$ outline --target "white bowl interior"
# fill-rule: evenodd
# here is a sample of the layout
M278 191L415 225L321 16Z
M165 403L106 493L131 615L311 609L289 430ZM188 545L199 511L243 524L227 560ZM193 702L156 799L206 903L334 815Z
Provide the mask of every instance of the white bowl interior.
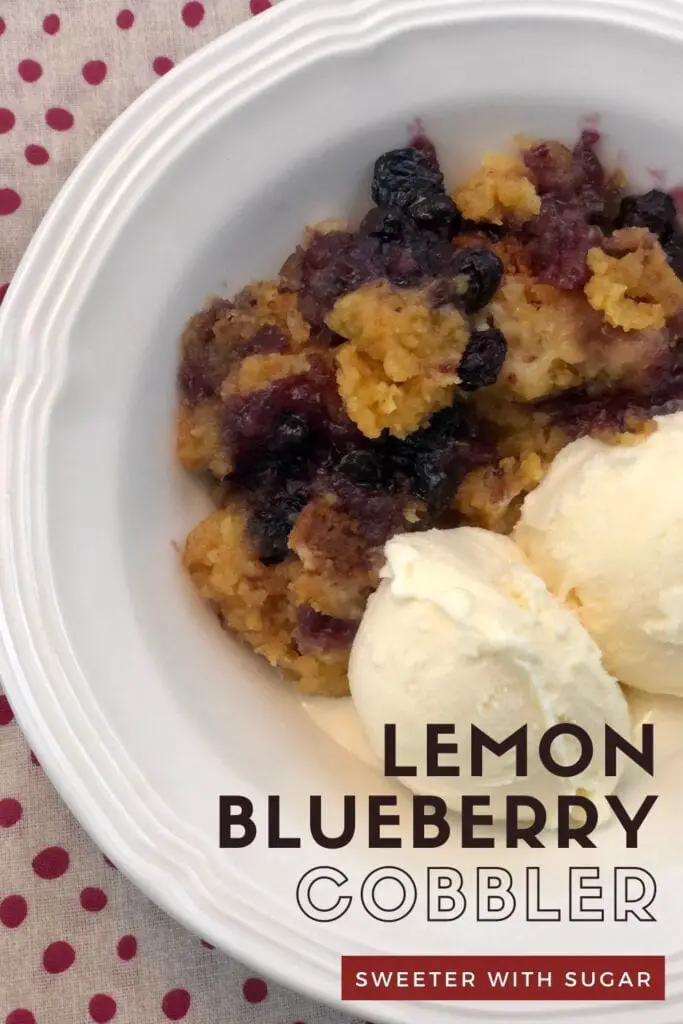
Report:
M72 310L68 375L51 412L46 505L53 576L63 624L88 686L84 698L107 722L107 750L122 750L135 769L139 793L172 809L219 873L279 879L272 912L295 916L294 885L306 867L335 860L304 842L304 853L266 852L263 843L243 855L217 851L217 793L282 794L287 828L300 830L309 793L321 793L337 808L344 793L368 794L396 791L373 770L328 740L302 709L300 700L270 669L222 632L183 576L174 546L209 507L206 495L174 462L175 375L181 326L212 292L232 293L252 279L274 274L306 223L363 209L373 159L383 150L405 142L410 123L421 117L452 182L471 168L484 148L498 148L517 132L571 139L596 114L609 158L621 161L636 186L650 185L653 171L665 171L670 186L683 181L683 113L670 73L680 66L680 46L662 36L604 24L538 17L431 27L400 34L388 44L317 60L274 86L269 79L244 109L219 113L189 147L161 164L111 238L82 303ZM331 948L397 950L505 951L522 942L515 921L479 933L460 922L436 939L422 915L388 929L355 911L326 931L301 918L301 925ZM673 812L680 759L662 765L655 790L662 795L640 850L624 852L621 832L608 828L594 854L574 850L553 854L558 892L567 863L635 863L657 870L681 862L681 815ZM436 853L401 850L369 853L363 837L338 861L355 880L387 860L419 872L427 864L454 863L470 877L479 862L517 867L540 860L532 851L461 851L456 844ZM598 930L581 924L562 934L562 948L628 951L633 939L627 928ZM538 925L531 942L538 949L557 945L554 925ZM662 933L640 929L640 951L662 952ZM660 921L675 912L660 899Z

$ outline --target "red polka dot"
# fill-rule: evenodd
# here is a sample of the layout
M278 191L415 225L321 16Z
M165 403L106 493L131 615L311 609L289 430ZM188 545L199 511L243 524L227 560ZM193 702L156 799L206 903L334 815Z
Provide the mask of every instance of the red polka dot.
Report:
M0 17L0 36L4 33L6 28L6 24L3 18Z
M103 858L106 864L110 867L115 870L118 870L116 866L107 856L103 854Z
M9 724L13 721L14 715L8 700L6 696L0 694L0 726L4 726ZM2 288L7 289L8 285L0 285L0 296L2 293Z
M43 73L42 66L37 61L30 59L25 59L20 62L17 71L24 82L31 83L38 81L41 77Z
M47 946L43 953L42 961L44 969L47 973L54 974L62 973L70 968L76 959L76 954L74 949L68 942L62 941L56 941Z
M34 144L30 144L25 148L24 155L28 163L35 166L43 165L49 162L50 156L48 152L44 147ZM31 754L31 759L35 764L39 763L32 751Z
M6 294L9 287L9 283L0 284L0 305L4 299ZM1 722L0 720L0 725L8 723L6 722Z
M128 9L123 9L117 14L116 23L119 28L123 30L128 30L133 26L135 19L134 13Z
M21 205L21 198L15 190L11 189L0 189L0 215L12 215Z
M200 939L201 945L210 950L214 950L215 948L213 945L202 939L201 941Z
M115 999L106 994L98 993L91 998L89 1002L89 1013L92 1020L98 1024L105 1024L113 1019L117 1011L117 1005Z
M45 116L45 120L48 126L54 130L59 131L65 131L71 129L74 123L74 117L70 112L62 108L54 107L47 110Z
M84 910L91 912L97 912L102 910L107 904L107 895L103 890L97 887L87 887L80 892L80 903Z
M272 7L272 4L271 0L250 0L250 10L253 16L264 12Z
M16 122L15 114L7 108L0 107L0 134L4 134L12 130Z
M5 1020L5 1024L37 1024L34 1016L28 1009L18 1008L9 1012Z
M68 852L64 848L55 846L46 848L37 854L33 859L32 864L34 872L39 877L48 880L53 880L60 877L69 869L70 859Z
M16 824L22 818L23 810L21 803L15 798L5 798L0 801L0 827L8 828Z
M117 954L121 960L128 961L133 959L137 952L137 940L134 936L129 934L120 938L117 944Z
M107 65L104 61L98 60L93 60L87 62L82 69L82 76L87 83L94 86L101 84L107 75L108 70Z
M60 17L56 14L48 14L43 21L43 29L47 34L52 35L56 34L60 28Z
M0 902L0 921L6 928L16 928L23 922L27 915L28 911L28 907L27 902L23 896L14 894L6 897Z
M164 995L161 1005L162 1011L167 1018L174 1021L180 1020L184 1018L189 1010L191 1002L191 997L189 992L184 989L176 989L168 992Z
M263 979L257 978L249 978L244 983L242 988L244 999L248 1002L254 1004L262 1002L267 998L268 992L268 988L266 983Z
M187 27L192 28L196 28L202 21L205 14L205 10L203 4L197 0L190 0L183 6L182 13L182 19Z
M162 76L169 72L174 67L174 63L168 56L157 56L152 63L152 68L157 75Z

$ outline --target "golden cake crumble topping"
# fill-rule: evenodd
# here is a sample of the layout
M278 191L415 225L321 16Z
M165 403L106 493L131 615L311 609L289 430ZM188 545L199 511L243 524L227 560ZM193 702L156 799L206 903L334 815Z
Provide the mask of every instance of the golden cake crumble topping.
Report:
M467 325L460 313L452 306L433 307L427 291L393 288L386 282L373 282L338 300L327 319L328 326L347 341L337 349L337 383L348 414L364 435L370 438L379 438L385 429L397 437L404 437L418 429L435 412L452 403L458 378L457 369L469 339Z
M585 293L591 306L602 313L611 326L627 331L641 331L649 328L662 329L671 318L683 310L683 283L673 271L657 238L644 228L630 228L615 232L605 248L593 247L587 254L588 266L592 275L585 287Z
M541 208L541 199L526 167L519 154L489 153L483 155L481 167L453 194L456 204L465 218L474 222L489 222L500 226L509 219L522 223L538 215Z
M557 454L573 439L591 434L613 444L638 444L653 428L653 416L683 406L683 235L672 196L658 189L630 195L619 171L607 172L597 154L599 135L586 130L574 145L528 139L508 153L485 155L479 170L449 191L434 147L424 138L379 157L374 168L371 209L356 228L337 218L309 228L275 280L252 283L231 300L216 298L188 322L182 337L177 453L183 466L206 481L217 507L188 537L182 560L198 591L228 630L289 676L302 692L338 696L348 692L347 658L367 600L378 585L385 542L396 533L469 523L505 533L514 527L524 497L542 481Z

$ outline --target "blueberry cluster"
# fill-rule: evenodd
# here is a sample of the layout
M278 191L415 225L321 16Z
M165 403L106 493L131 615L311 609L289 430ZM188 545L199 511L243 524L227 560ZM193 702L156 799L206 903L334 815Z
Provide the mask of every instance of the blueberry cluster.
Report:
M443 293L468 315L480 311L495 293L503 277L503 264L491 251L477 247L455 248L453 242L460 232L485 228L488 235L494 226L474 225L464 220L454 201L445 191L444 178L434 152L413 146L384 153L375 163L371 189L374 206L363 219L357 233L340 231L316 236L308 248L300 252L294 271L290 260L287 267L287 278L298 293L301 312L313 328L320 330L327 314L339 298L372 281L384 279L398 287L418 287L430 282L443 284Z
M555 142L541 142L524 152L524 159L542 201L540 214L528 226L528 251L534 272L541 281L569 291L582 288L588 279L587 256L589 249L600 244L602 237L601 225L609 223L618 201L618 192L606 173L595 151L600 136L596 131L583 131L573 150Z
M658 237L666 254L670 264L678 276L683 278L683 233L678 224L676 205L672 196L661 190L653 189L643 194L625 197L622 201L615 223L615 227L645 227Z
M624 196L617 182L607 174L594 149L601 138L597 131L583 131L573 151L556 142L541 142L524 153L526 165L542 199L541 213L527 227L527 246L535 274L540 280L565 290L583 288L588 276L586 258L589 248L602 244L604 235L623 227L646 227L659 238L670 264L679 277L683 278L683 233L678 226L676 206L671 195L655 188L643 194Z
M381 544L403 521L401 512L408 497L421 498L436 515L447 507L463 475L473 466L491 457L492 448L483 444L473 420L459 403L436 414L428 425L402 440L384 434L375 442L363 437L344 413L328 363L298 377L275 381L253 394L231 400L224 411L224 440L236 465L230 484L246 495L250 510L249 535L261 561L272 566L288 557L288 537L304 506L322 490L335 494L340 507L355 520L369 544ZM371 192L374 205L356 232L340 231L317 235L309 246L288 261L282 276L284 288L298 292L299 307L319 343L336 344L342 341L325 329L325 317L338 299L371 281L386 279L398 287L426 286L433 306L453 305L467 317L482 311L493 298L503 278L503 262L488 248L456 247L452 242L462 230L472 230L445 189L444 178L433 150L414 146L385 153L375 163ZM472 391L495 383L506 356L507 345L500 330L491 327L473 330L459 367L463 390Z
M470 248L454 249L451 243L464 226L463 218L452 198L446 194L443 175L434 156L415 146L384 153L375 164L371 193L375 206L361 223L360 234L376 239L387 251L390 274L392 266L392 246L409 251L417 264L421 278L439 278L443 281L448 298L469 315L482 310L494 295L502 280L504 265L494 253L484 248Z

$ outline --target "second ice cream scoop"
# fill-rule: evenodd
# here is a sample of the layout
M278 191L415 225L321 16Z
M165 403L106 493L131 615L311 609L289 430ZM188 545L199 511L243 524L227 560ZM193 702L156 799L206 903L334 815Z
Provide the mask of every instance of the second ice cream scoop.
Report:
M630 734L629 712L620 687L603 667L600 651L574 614L553 597L511 539L472 527L399 536L387 543L385 579L369 603L351 654L350 681L353 699L375 753L382 756L385 723L396 724L398 763L418 765L418 776L402 779L411 789L441 797L457 811L462 794L490 796L493 816L503 818L507 795L533 795L551 807L556 795L582 792L593 798L611 791L618 780L604 778L603 749L606 723L626 737ZM540 737L558 722L580 725L595 741L595 760L582 776L560 780L545 769L537 756ZM499 743L522 726L528 726L529 775L517 778L513 753L487 758L483 778L470 775L470 731L472 723ZM454 723L459 749L460 776L429 778L425 761L426 724ZM565 737L564 749L558 739L557 760L570 765L576 761L577 741Z
M606 668L624 684L657 694L683 696L683 459L683 413L658 418L656 431L634 446L609 445L590 437L574 442L560 453L543 483L526 500L514 536L552 592L575 607L578 616L602 650Z

